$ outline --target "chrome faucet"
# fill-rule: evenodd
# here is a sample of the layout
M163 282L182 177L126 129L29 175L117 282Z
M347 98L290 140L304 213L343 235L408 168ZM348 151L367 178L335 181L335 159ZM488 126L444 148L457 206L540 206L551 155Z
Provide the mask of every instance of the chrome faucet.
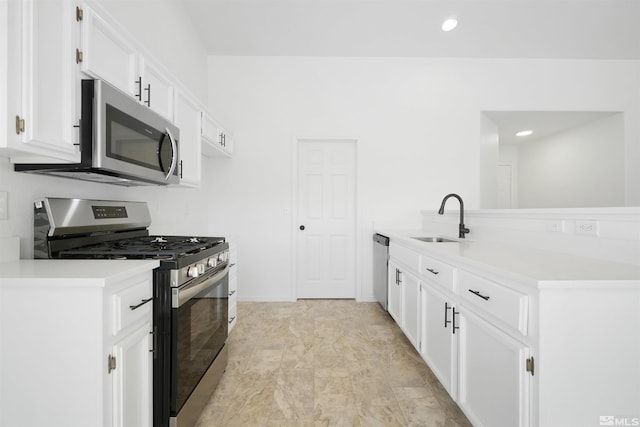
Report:
M443 215L444 211L445 204L448 199L452 197L456 198L460 204L460 213L459 234L459 238L465 238L465 234L470 232L470 230L464 226L464 204L462 198L456 194L452 193L447 195L446 195L442 201L438 214Z

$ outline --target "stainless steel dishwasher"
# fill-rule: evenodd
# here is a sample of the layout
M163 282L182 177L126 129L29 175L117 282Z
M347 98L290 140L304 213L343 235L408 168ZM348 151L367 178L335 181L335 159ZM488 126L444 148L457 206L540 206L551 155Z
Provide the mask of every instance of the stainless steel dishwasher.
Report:
M388 301L388 271L389 249L389 238L380 234L375 233L373 237L374 244L373 267L374 296L384 309L386 312Z

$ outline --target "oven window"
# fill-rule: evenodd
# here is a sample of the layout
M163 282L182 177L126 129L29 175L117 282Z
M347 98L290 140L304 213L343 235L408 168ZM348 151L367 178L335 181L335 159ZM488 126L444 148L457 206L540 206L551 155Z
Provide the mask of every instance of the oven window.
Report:
M164 172L170 168L173 155L171 144L166 134L151 127L108 104L106 104L106 139L107 143L106 156L155 170Z
M172 376L173 387L172 411L175 415L180 410L187 399L224 345L227 336L228 324L228 274L213 287L197 295L179 307L172 309L172 329L176 338L174 350Z

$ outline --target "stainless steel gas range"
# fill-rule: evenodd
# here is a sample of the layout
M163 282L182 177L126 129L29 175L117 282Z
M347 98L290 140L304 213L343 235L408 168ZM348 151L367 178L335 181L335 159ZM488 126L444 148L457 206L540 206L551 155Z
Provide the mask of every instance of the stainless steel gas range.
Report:
M228 329L228 245L223 237L149 236L150 215L146 203L140 202L45 198L34 203L34 257L56 259L160 259L160 266L154 270L153 321L153 377L154 427L190 427L194 425L209 397L215 389L227 365L227 353L225 345Z

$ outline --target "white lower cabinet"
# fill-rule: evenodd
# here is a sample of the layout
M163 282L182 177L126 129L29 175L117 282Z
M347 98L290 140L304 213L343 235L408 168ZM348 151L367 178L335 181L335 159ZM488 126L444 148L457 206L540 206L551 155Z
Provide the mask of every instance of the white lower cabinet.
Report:
M526 361L529 356L529 347L515 340L461 305L455 320L461 325L457 331L459 342L459 390L457 402L474 425L498 427L524 427L529 425L529 384L531 376L526 369Z
M420 304L420 282L417 276L408 272L406 268L398 264L394 259L390 259L388 266L388 311L403 331L414 347L419 350Z
M229 275L228 279L229 281L228 304L228 333L231 333L237 322L237 248L235 243L230 242L229 247Z
M640 340L637 332L640 327L640 282L637 269L615 264L598 263L596 275L589 272L593 260L567 257L565 270L561 255L555 254L538 259L541 277L558 274L565 279L536 278L528 266L526 276L513 274L501 260L492 263L470 262L461 252L453 254L443 246L424 246L424 253L414 244L403 245L403 238L395 241L392 234L390 245L389 280L389 313L413 343L414 287L416 280L421 291L417 311L420 320L418 348L425 361L474 426L499 427L578 427L594 425L640 425ZM482 253L483 259L491 260L491 254ZM545 270L548 261L550 270Z
M419 296L420 290L420 283L417 277L407 272L402 272L403 279L401 289L402 294L401 319L401 328L409 340L419 352L419 334L418 336L420 321L420 300Z
M30 427L152 427L152 371L153 367L152 302L152 270L158 262L104 260L100 262L88 260L23 260L4 264L0 274L0 342L2 346L0 357L0 426Z
M116 358L115 367L113 373L113 405L112 409L113 425L118 427L131 426L152 426L152 374L151 370L153 354L150 350L152 348L151 321L149 320L123 338L114 343L111 356Z
M444 262L394 244L390 245L388 311L417 349L436 377L474 425L492 427L524 427L529 425L529 386L531 374L525 369L530 353L529 347L497 327L494 322L506 319L514 331L527 331L527 298L513 292L516 297L510 298L511 291L470 274Z
M393 260L389 260L388 267L388 307L387 309L392 318L400 325L401 321L400 312L401 308L402 288L401 286L402 282L402 272L397 264Z
M457 342L453 327L453 319L455 307L451 299L446 297L441 293L435 290L433 286L421 284L421 354L437 378L453 399L457 399Z

